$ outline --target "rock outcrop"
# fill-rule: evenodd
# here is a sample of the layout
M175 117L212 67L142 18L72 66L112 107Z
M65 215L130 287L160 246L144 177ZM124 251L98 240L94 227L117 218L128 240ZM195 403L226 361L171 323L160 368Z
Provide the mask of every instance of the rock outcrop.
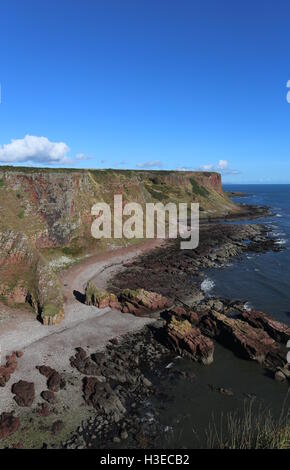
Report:
M268 335L266 331L261 328L256 328L245 321L238 318L231 318L219 312L213 310L208 314L203 316L199 324L199 326L204 333L209 336L216 339L231 350L240 357L256 361L272 369L281 366L283 367L286 361L285 348Z
M14 398L17 404L22 407L30 407L32 404L34 400L35 396L35 390L34 383L29 382L21 380L20 381L14 384L13 385L11 390L12 392L15 396Z
M104 308L108 307L117 309L125 313L130 313L139 316L145 316L151 314L149 313L160 311L172 306L172 300L154 292L150 292L143 289L125 289L120 291L117 295L98 289L91 280L87 285L85 291L86 305L93 305L99 308Z
M211 339L203 335L199 329L199 328L193 326L186 320L178 320L174 315L165 327L166 333L166 343L177 352L182 355L188 356L194 360L202 363L208 365L213 362L214 345Z
M290 328L289 326L278 321L273 318L269 315L262 312L251 309L252 310L243 310L241 314L241 318L248 323L254 327L262 329L268 333L268 335L276 341L286 344L290 337Z

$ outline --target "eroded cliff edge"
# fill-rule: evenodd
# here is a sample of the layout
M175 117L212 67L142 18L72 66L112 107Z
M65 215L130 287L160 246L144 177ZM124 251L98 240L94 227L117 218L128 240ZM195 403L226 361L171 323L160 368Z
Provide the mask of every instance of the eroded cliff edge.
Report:
M234 204L223 192L220 174L213 172L136 171L126 170L96 170L50 169L0 167L0 301L15 304L29 302L45 324L56 323L62 319L63 293L56 273L57 267L62 267L62 262L76 261L86 255L97 251L109 249L112 244L123 244L124 240L108 242L93 239L90 232L92 220L91 209L96 202L113 203L114 194L123 194L123 203L138 202L143 206L148 202L199 202L201 210L201 218L214 218L241 214L244 209Z

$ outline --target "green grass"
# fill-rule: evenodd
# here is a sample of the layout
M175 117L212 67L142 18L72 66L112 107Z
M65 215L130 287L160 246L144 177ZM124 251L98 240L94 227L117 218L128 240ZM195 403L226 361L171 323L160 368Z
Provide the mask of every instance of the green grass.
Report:
M24 209L23 209L18 213L18 217L19 219L23 219L24 217Z
M4 187L4 181L1 177L0 182L0 188Z
M206 433L207 437L207 447L211 449L290 449L290 410L286 408L286 398L279 417L275 419L270 411L265 409L259 408L257 412L253 409L253 401L249 404L245 406L242 415L235 413L230 413L225 416L222 415L218 424L214 419L210 425Z
M209 193L204 187L199 186L199 185L195 180L194 178L190 178L190 180L192 188L192 192L197 195L199 195L203 197L207 197Z
M59 307L53 304L47 304L45 305L44 305L42 314L43 318L45 316L54 316L58 314L59 312Z

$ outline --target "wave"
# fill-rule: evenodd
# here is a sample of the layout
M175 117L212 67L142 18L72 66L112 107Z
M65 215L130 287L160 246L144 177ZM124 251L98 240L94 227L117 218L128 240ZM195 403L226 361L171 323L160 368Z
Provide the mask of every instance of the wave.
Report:
M201 284L201 289L204 293L208 293L209 292L213 289L215 285L214 281L209 278L205 278L205 279Z
M286 239L279 239L275 241L275 244L280 245L284 245L286 244L288 240Z
M250 302L246 302L244 305L244 309L247 311L251 311L253 308L252 304Z

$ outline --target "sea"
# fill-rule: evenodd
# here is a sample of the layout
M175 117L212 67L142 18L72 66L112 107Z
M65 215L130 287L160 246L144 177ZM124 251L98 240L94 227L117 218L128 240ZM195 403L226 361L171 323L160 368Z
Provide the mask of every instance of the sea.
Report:
M271 413L278 419L283 408L289 405L287 384L277 382L260 366L256 363L241 359L220 345L216 343L213 364L207 367L175 356L171 364L163 364L169 377L159 385L166 397L162 402L155 400L147 403L149 413L156 414L163 427L163 431L155 442L158 447L171 448L203 448L211 445L210 437L214 429L222 430L229 417L241 416L251 406L254 414ZM283 247L283 251L260 254L245 254L241 259L235 260L224 268L207 270L204 285L205 295L241 300L250 308L256 308L268 313L280 321L290 325L290 185L225 185L223 190L243 192L246 196L233 199L240 204L266 205L271 209L271 216L262 219L237 221L233 223L261 223L266 224L279 246ZM182 378L181 371L196 375L190 380ZM219 388L230 390L232 394L226 395L220 393Z

